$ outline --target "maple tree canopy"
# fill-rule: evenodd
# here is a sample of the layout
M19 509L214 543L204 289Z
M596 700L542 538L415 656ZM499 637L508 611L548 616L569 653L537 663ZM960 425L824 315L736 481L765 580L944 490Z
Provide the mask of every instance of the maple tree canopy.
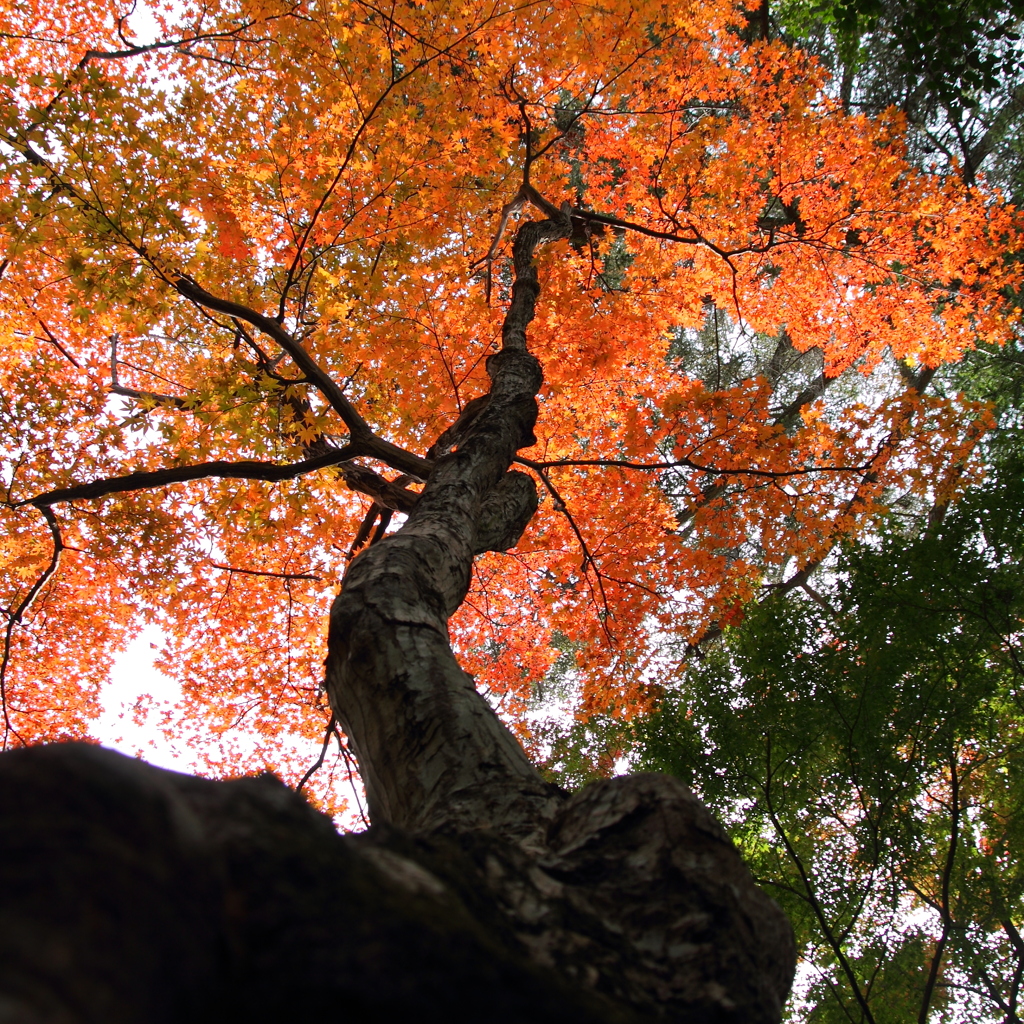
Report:
M328 712L321 694L328 608L349 565L348 552L401 523L436 466L471 433L489 389L488 356L522 346L525 324L508 321L514 279L532 300L532 264L541 290L525 342L543 367L538 419L512 467L536 482L540 502L521 539L490 538L449 631L461 663L513 721L561 651L573 650L580 681L573 711L627 715L649 701L654 681L674 667L664 638L696 640L729 619L765 585L787 587L898 494L949 498L967 478L984 411L926 392L932 369L981 341L1000 342L1011 328L1019 221L994 195L906 162L900 116L847 116L828 97L827 75L811 57L757 35L757 19L733 2L450 0L209 0L155 10L147 30L122 0L6 5L0 15L1 416L3 428L4 743L87 735L113 656L148 621L167 636L160 666L185 686L172 728L206 747L214 769L270 765L295 778L306 765L278 747L281 733L320 738ZM530 222L539 226L513 267L512 244Z

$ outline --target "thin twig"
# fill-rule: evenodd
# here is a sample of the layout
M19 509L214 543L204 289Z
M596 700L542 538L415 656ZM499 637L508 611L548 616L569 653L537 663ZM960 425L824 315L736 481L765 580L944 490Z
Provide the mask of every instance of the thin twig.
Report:
M748 467L722 468L700 464L686 458L647 463L610 459L572 459L536 461L517 456L514 461L538 472L546 468L577 467L620 468L641 471L653 471L686 468L712 475L751 476L773 479L784 479L789 477L822 473L857 473L866 471L870 467L871 462L853 466L816 466L776 471L759 470Z
M581 568L585 579L589 580L589 568L593 570L605 615L601 619L602 630L609 641L614 643L614 638L607 624L612 614L604 587L602 574L593 555L590 550L580 529L562 497L543 469L534 469L552 498L554 509L565 516L583 552Z
M336 724L336 718L332 711L328 724L319 756L317 760L306 772L296 788L296 793L301 793L304 787L311 777L322 767L330 741L333 732Z
M345 761L349 774L349 780L357 805L360 817L365 827L369 828L371 824L364 810L357 788L353 782L353 776L360 777L359 769L347 747L343 739L336 722L334 723L333 731L340 751Z
M212 567L232 573L254 576L265 577L287 580L301 580L320 581L323 577L310 573L294 573L252 570L213 562Z
M40 510L49 528L53 541L53 549L49 563L17 607L8 613L8 619L4 638L2 659L0 659L0 708L2 708L4 723L4 737L1 749L7 749L9 735L13 734L23 745L27 741L19 734L10 721L7 699L6 674L11 658L13 631L44 586L53 575L59 564L61 554L65 547L58 520L50 507L45 507Z

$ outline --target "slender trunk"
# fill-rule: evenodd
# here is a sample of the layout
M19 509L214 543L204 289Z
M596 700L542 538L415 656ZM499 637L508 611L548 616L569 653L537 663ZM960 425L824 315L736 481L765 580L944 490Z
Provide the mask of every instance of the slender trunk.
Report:
M930 963L918 1017L919 1024L927 1024L935 988L939 978L944 953L953 925L951 909L951 881L959 846L960 804L958 765L955 750L951 750L949 762L950 772L950 831L946 857L940 884L940 904L941 930Z
M352 563L331 614L327 683L331 703L359 759L372 819L416 830L448 824L521 832L524 822L540 822L551 815L554 789L543 782L518 743L477 692L472 679L459 667L449 644L447 622L467 593L475 553L513 546L538 505L531 478L507 473L517 450L534 443L533 429L537 415L536 395L543 381L539 362L526 350L526 328L533 318L539 289L533 255L538 244L570 234L569 216L562 221L529 222L519 230L514 247L516 278L503 332L503 350L487 359L491 398L456 450L439 458L417 506L401 530L365 551Z

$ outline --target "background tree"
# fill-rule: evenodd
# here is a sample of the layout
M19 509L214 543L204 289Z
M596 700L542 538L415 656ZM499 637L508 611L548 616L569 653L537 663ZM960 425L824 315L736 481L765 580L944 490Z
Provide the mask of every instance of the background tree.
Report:
M908 3L867 0L833 3L796 0L772 7L778 28L821 56L835 74L835 86L846 108L876 113L894 105L907 117L912 136L911 147L921 165L950 165L971 183L980 171L1019 204L1022 192L1022 128L1024 124L1024 83L1021 76L1021 28L1024 9L1017 2L977 2L953 4L923 0Z
M989 447L989 478L921 532L894 517L872 542L846 548L831 574L800 591L756 605L667 697L660 713L640 726L640 765L679 772L732 826L759 877L773 888L796 924L809 971L804 999L793 1012L798 1019L954 1020L966 1012L984 1020L1017 1021L1023 962L1019 928L1023 909L1019 857L1021 818L1020 582L1019 493L1022 477L1017 423Z
M925 500L898 494L870 540L852 545L797 587L770 589L764 603L737 616L720 649L706 648L655 714L632 733L616 721L555 733L551 762L556 778L588 777L600 752L640 743L633 764L673 770L692 783L735 828L761 879L777 889L796 923L806 965L804 997L791 1010L795 1019L959 1019L966 1011L985 1020L1019 1020L1022 910L1013 850L1019 843L1019 694L1016 520L1020 477L1019 344L1000 349L980 348L951 370L941 370L927 382L930 389L992 402L996 427L983 444L983 479L954 507L939 487ZM879 111L894 103L909 117L914 159L923 165L943 163L968 182L983 176L1015 195L1019 190L1019 13L1009 5L791 5L780 6L777 25L801 37L836 70L836 93L847 108Z

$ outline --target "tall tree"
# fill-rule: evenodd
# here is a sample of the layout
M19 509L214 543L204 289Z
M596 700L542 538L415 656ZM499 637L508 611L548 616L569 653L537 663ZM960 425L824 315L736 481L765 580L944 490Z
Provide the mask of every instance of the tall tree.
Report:
M2 667L5 744L85 734L111 656L143 619L160 622L170 639L162 664L185 682L184 726L224 734L243 719L257 742L247 759L228 744L210 763L225 770L266 763L299 774L276 749L282 730L319 734L323 617L331 601L325 694L358 759L373 819L410 829L485 829L532 850L562 804L491 707L497 702L513 717L566 642L576 645L581 710L626 715L646 702L662 629L699 637L769 578L794 579L883 506L889 491L957 487L980 430L969 402L925 395L933 366L1008 334L1019 246L1014 212L980 192L907 162L900 118L851 116L826 99L821 66L751 29L752 16L729 3L604 5L226 2L155 15L158 37L137 36L131 8L89 2L61 11L4 11L3 350L5 647ZM730 372L702 378L696 366L732 350Z
M981 539L956 514L937 538L911 541L889 534L880 548L850 551L837 568L840 581L833 590L818 583L811 596L767 601L668 699L659 717L644 724L641 764L680 772L732 825L759 878L775 892L795 922L809 973L797 1019L955 1020L968 1008L979 1020L1018 1021L1022 972L1020 863L1020 680L1016 637L1019 621L1019 565L993 565L992 548L969 548L964 541ZM984 532L996 544L1008 539L991 530Z
M1020 345L973 353L942 382L989 399L998 422L982 443L984 474L956 504L899 503L870 539L850 545L811 584L755 605L667 694L658 712L635 727L637 765L680 774L731 824L758 877L778 895L795 923L805 963L804 992L792 1012L800 1020L954 1020L1019 1021L1024 966L1021 860L1022 715L1019 635L1022 606L1020 499L1024 479L1020 419Z
M1020 736L1019 721L1017 492L1020 485L1020 341L1003 349L982 348L931 380L931 388L989 401L996 418L975 483L955 507L939 489L927 501L901 497L868 543L851 545L814 577L736 618L722 649L707 649L654 714L631 731L620 722L552 729L554 776L577 780L593 773L594 754L635 744L634 765L672 770L689 780L734 827L760 878L778 892L796 924L804 962L803 993L790 1012L798 1020L960 1019L966 1011L981 1020L1017 1021L1022 973L1017 847ZM866 3L783 3L772 7L773 27L814 50L836 74L831 87L846 108L872 112L895 106L908 118L911 158L921 166L941 163L970 183L984 178L1015 198L1021 193L1021 10L1014 4Z

